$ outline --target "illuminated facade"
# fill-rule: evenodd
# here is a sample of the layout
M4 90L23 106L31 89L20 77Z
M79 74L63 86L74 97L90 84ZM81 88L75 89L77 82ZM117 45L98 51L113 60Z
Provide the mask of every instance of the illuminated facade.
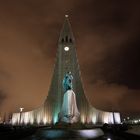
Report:
M67 16L66 16L63 27L61 31L60 36L58 43L58 48L57 52L55 65L51 83L47 99L41 107L32 111L27 112L13 113L12 120L12 124L54 124L59 121L58 114L60 113L62 105L64 93L62 83L64 76L67 72L71 72L74 78L73 79L73 90L76 96L77 107L80 114L80 117L79 122L82 123L89 123L98 124L98 123L102 124L107 123L112 124L121 122L120 117L120 113L116 112L115 113L102 111L95 108L90 105L84 93L84 90L82 85L80 69L78 62L75 45L75 41L68 18Z

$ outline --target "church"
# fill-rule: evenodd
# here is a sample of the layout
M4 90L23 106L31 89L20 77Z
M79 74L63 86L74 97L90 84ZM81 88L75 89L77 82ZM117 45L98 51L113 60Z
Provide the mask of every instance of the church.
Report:
M52 79L48 93L48 95L43 105L38 108L28 112L13 113L11 122L13 125L22 124L26 125L28 124L49 125L54 124L60 122L71 123L94 124L102 124L106 123L111 124L117 124L121 123L120 114L119 112L109 112L97 109L94 107L89 103L84 90L81 77L80 68L76 52L75 41L71 27L68 17L68 15L65 15L65 18L58 42L58 47L56 57Z

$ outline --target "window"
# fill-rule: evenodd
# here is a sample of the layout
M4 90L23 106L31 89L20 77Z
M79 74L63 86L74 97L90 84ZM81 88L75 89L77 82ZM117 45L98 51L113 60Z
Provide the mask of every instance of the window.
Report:
M64 38L62 38L61 42L63 43L64 42Z
M68 42L68 36L66 36L65 41Z
M69 42L72 43L72 39L70 37Z

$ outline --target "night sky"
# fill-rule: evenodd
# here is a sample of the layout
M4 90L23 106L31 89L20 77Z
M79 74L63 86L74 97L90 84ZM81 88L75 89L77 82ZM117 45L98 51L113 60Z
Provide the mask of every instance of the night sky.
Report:
M114 110L129 114L139 114L140 110L140 7L140 2L136 0L69 0L0 0L0 111L5 112L18 112L20 107L25 107L24 111L32 110L42 105L47 96L54 65L58 40L64 20L64 15L68 14L69 18L76 41L76 45L81 71L83 84L84 84L85 93L89 101L94 107L108 111Z

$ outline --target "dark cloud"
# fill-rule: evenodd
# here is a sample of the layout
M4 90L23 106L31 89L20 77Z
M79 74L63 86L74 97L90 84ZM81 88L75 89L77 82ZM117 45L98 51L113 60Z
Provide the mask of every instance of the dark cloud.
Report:
M115 83L117 84L126 86L131 89L131 88L138 89L140 88L140 80L139 82L140 76L140 72L139 74L140 68L140 64L139 66L140 58L139 52L140 50L140 44L139 37L134 38L136 39L130 40L128 41L123 44L121 45L123 46L119 46L120 48L116 51L114 51L114 48L110 49L106 54L102 60L96 65L96 69L93 65L93 68L90 69L93 70L96 77L93 77L92 81L94 84L95 80L96 80L100 79L105 81L108 83Z
M139 113L139 93L140 85L139 81L140 77L139 59L140 61L139 52L140 16L139 1L133 1L129 0L125 1L117 0L88 0L84 1L76 0L67 1L63 0L58 1L56 0L7 0L1 0L0 9L0 88L5 90L9 98L5 98L5 101L3 105L3 110L8 110L17 111L20 106L22 106L27 110L35 108L41 105L45 99L47 95L52 73L60 30L62 26L65 14L69 14L71 23L76 40L76 45L86 94L91 103L96 107L110 111L113 105L115 109L133 112L133 110ZM132 107L129 107L130 97L132 96L132 102L136 102L138 104L132 104ZM126 103L120 105L120 101L124 100L125 99Z

